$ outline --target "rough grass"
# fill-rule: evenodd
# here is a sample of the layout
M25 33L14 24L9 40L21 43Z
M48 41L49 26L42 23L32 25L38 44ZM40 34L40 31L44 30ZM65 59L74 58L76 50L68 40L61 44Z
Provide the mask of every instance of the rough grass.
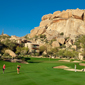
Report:
M29 63L29 64L13 63L2 61L0 61L0 85L65 85L63 84L68 85L85 85L85 72L78 72L68 71L61 69L55 69L51 67L62 65L65 65L69 67L74 68L75 63L65 62L59 62L58 59L41 58L40 58L31 58L27 60ZM20 74L17 74L16 70L17 68L17 64L21 65L20 72ZM2 67L5 62L6 66L5 72L3 75L2 68ZM79 65L79 63L77 63L77 68L80 69L84 68L84 67Z

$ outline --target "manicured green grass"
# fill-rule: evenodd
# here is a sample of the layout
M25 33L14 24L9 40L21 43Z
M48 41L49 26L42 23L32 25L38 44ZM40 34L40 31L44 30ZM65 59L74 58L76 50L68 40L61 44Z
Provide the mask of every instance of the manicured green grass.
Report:
M42 58L31 58L27 60L29 63L30 64L14 63L4 61L0 61L0 85L65 85L63 84L68 85L85 85L85 72L80 72L68 71L61 69L57 69L51 68L55 66L65 65L71 67L69 68L74 68L75 63L67 62L61 62L57 61L60 59L56 59ZM20 74L17 74L16 70L17 68L17 64L21 65L20 72ZM2 68L3 64L7 64L6 65L5 73L3 74ZM83 67L84 66L79 66L79 63L77 63L77 69L82 69Z

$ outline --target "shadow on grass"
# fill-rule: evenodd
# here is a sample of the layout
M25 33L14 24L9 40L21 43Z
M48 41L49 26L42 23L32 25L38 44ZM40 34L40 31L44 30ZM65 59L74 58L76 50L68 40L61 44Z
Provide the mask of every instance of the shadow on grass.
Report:
M10 71L8 72L4 72L7 73L14 73L18 71Z
M31 60L31 58L25 58L25 61Z
M33 60L30 58L20 57L20 60L21 59L29 63L41 63L42 61L37 60ZM18 59L19 59L19 58L18 58Z
M4 72L4 74L15 73L17 73L17 71L11 71L7 72ZM1 74L3 74L2 72Z
M41 60L40 62L38 61L26 61L29 63L41 63Z
M32 58L24 58L25 61L29 63L41 63L41 61L34 61L30 59Z

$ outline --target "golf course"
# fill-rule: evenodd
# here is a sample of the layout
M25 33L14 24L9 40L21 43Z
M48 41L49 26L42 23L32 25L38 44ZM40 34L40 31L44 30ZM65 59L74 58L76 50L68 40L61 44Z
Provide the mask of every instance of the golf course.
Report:
M63 65L68 67L74 69L75 64L76 64L76 68L81 70L82 68L83 70L84 66L80 66L78 62L77 63L73 62L68 62L58 61L61 59L57 59L41 58L37 58L29 57L31 58L27 58L26 61L29 63L27 64L20 63L16 62L18 63L13 63L5 61L0 60L0 85L85 85L85 72L79 71L70 71L62 69L54 68L52 67L61 66ZM21 65L20 72L21 73L17 74L17 65ZM3 75L3 71L2 69L4 63L6 66L6 68L4 73ZM84 61L81 61L81 63L85 63Z

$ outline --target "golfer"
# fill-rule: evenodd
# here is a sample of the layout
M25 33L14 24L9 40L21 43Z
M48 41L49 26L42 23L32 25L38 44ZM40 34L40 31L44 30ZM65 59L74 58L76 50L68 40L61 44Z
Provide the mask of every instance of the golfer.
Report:
M21 65L17 65L17 74L19 74L20 69Z
M3 72L4 74L5 67L6 67L4 63L3 68Z

